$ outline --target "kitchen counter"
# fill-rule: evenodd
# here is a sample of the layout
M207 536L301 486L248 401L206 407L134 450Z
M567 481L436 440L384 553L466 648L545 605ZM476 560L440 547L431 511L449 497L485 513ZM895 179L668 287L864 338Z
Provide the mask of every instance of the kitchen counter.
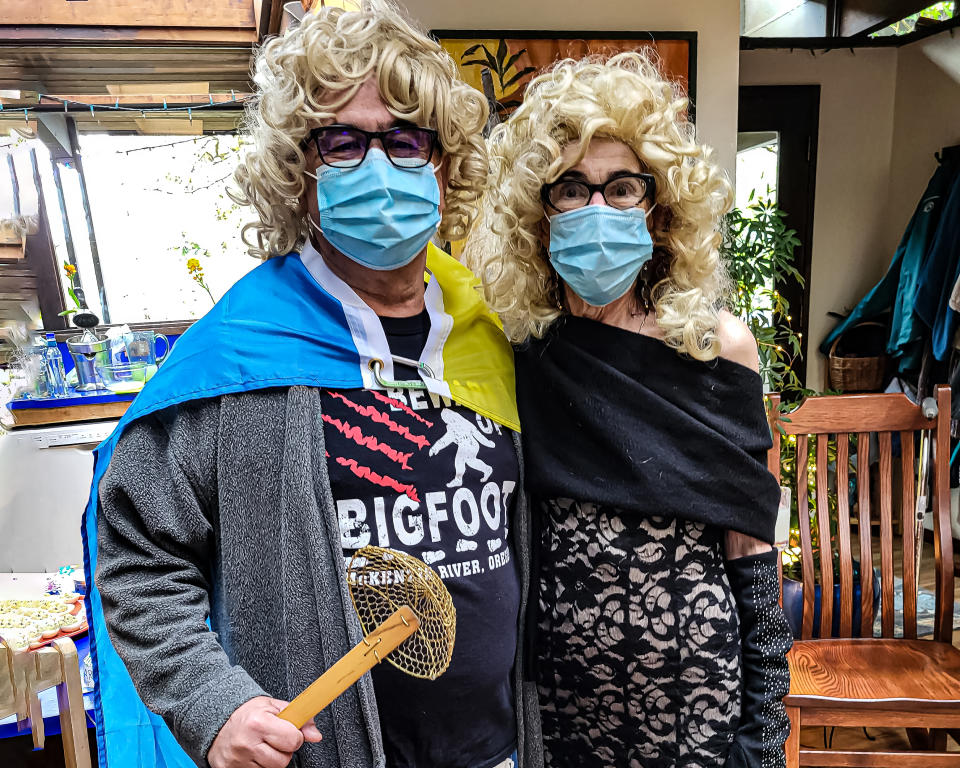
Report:
M104 391L82 392L71 390L70 396L64 398L20 399L11 402L6 405L12 416L14 427L57 424L104 419L117 419L122 416L135 397L135 394L116 394Z

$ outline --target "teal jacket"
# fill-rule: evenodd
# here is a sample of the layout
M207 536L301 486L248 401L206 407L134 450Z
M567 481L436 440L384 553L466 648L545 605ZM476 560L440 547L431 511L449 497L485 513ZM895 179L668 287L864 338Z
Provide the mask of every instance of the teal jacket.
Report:
M863 321L877 318L890 310L890 332L887 345L887 353L898 360L898 370L902 372L919 367L923 344L927 328L915 311L918 285L931 279L927 272L931 244L937 235L952 188L960 186L960 162L952 160L939 166L930 181L904 233L886 274L857 305L827 336L820 345L820 351L827 355L835 340L848 330ZM952 195L960 208L960 194Z

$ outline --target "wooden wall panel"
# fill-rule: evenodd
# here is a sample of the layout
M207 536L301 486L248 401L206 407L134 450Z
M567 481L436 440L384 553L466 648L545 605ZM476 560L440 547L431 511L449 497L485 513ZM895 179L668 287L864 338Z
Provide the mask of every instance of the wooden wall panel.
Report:
M80 43L95 44L128 42L145 44L160 43L229 44L256 43L259 38L256 28L181 28L159 27L106 27L60 26L53 28L41 25L4 26L0 23L0 42L29 43L48 43L54 40L58 43Z
M150 46L128 45L99 46L25 45L0 45L0 89L25 90L57 94L107 94L107 85L188 82L204 81L213 93L245 92L251 89L249 75L252 58L252 44L238 46Z
M0 9L0 23L7 25L70 25L100 27L141 27L148 26L193 28L206 27L256 29L256 19L253 0L207 0L200 2L193 0L86 0L82 2L66 2L62 0L4 0Z

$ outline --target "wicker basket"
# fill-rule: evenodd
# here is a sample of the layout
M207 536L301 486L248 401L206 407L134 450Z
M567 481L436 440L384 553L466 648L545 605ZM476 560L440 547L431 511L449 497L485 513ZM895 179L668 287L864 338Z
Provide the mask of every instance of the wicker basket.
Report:
M833 342L828 355L828 369L831 388L845 392L878 391L882 385L888 359L887 355L864 357L836 356L836 349L843 336L841 335ZM857 324L854 328L869 326L886 327L883 323L872 321Z

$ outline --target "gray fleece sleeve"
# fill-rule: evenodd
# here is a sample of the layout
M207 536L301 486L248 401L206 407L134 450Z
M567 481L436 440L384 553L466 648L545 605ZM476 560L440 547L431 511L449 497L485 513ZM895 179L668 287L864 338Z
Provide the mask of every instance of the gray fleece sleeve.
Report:
M243 668L231 664L215 633L207 627L216 547L214 524L217 518L216 449L219 401L208 400L161 412L133 424L122 437L99 487L97 584L110 637L147 708L163 717L178 742L198 765L206 765L206 755L217 733L236 708L253 697L267 695Z

